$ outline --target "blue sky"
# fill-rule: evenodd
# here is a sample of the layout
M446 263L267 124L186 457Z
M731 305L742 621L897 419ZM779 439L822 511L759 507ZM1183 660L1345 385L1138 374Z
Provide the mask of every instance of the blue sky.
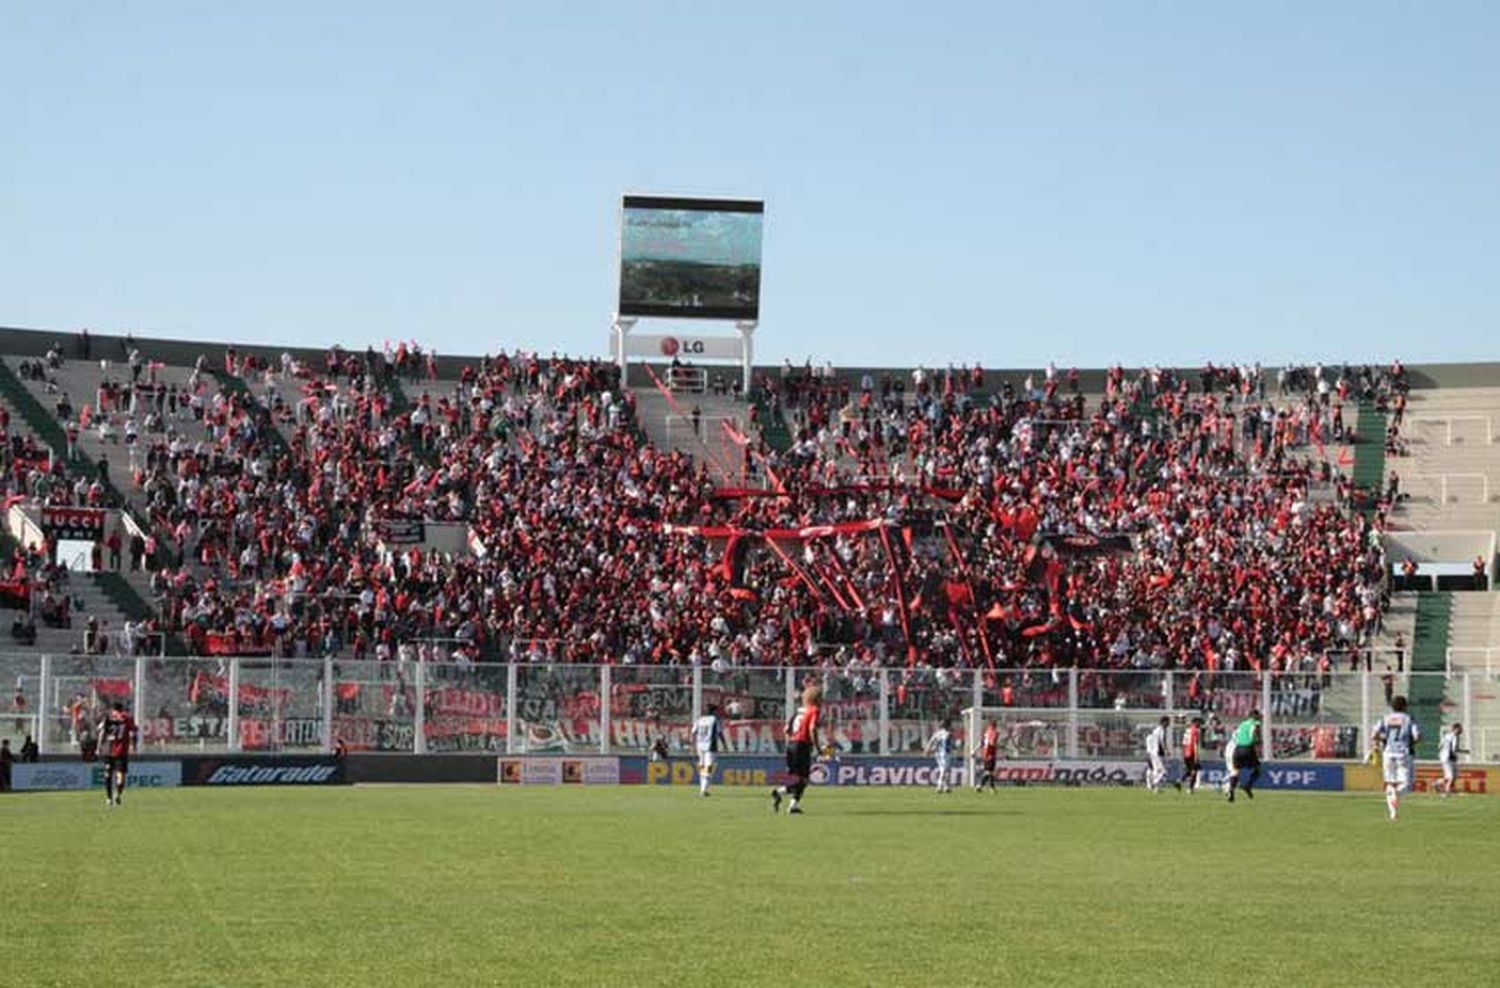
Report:
M116 331L220 340L359 345L399 337L466 354L515 346L603 354L615 286L619 196L626 191L766 199L760 358L888 364L982 360L987 366L1309 359L1465 360L1496 357L1500 215L1500 3L907 3L757 3L89 3L6 1L0 19L0 325Z

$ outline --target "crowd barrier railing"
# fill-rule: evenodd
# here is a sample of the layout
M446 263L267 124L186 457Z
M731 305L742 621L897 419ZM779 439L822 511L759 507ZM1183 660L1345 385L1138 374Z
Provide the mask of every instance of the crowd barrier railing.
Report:
M998 725L1003 758L1143 759L1145 735L1165 716L1175 743L1190 717L1204 718L1208 744L1258 708L1263 714L1268 757L1283 761L1359 760L1371 755L1371 727L1395 693L1408 694L1434 752L1438 733L1447 723L1462 722L1478 757L1500 756L1500 688L1479 669L1423 674L1384 668L1295 672L1035 669L1029 670L596 665L538 662L464 664L234 656L179 658L2 653L0 667L0 731L16 748L31 734L45 755L75 753L109 706L119 701L136 716L144 754L379 752L408 753L609 754L687 753L693 720L715 707L723 720L727 755L777 755L785 751L785 727L809 682L822 684L825 738L839 755L921 755L934 731L946 723L968 751L974 709Z

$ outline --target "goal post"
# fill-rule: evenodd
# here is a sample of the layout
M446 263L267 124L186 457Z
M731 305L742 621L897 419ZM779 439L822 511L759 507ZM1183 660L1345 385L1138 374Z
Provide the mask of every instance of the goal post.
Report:
M1066 748L1066 727L1057 723L1058 715L1066 715L1067 711L1030 709L988 705L965 707L961 712L965 741L965 752L972 766L979 757L986 724L995 723L999 728L999 757L1003 759L1060 759L1069 757Z

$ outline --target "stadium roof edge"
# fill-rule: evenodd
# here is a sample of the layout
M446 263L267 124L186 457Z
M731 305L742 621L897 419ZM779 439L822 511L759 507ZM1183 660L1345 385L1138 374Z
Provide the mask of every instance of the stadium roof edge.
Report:
M276 364L283 352L305 361L321 361L332 343L318 347L182 340L135 335L134 341L149 358L180 366L190 366L203 354L218 368L226 350L232 346L241 354L250 353ZM1500 362L1407 364L1407 371L1413 387L1422 389L1500 386ZM54 345L60 346L67 357L74 357L78 331L0 327L0 354L41 357ZM90 332L93 357L125 358L125 335ZM456 379L462 367L479 359L479 355L439 355L438 365L439 377ZM838 376L857 378L862 375L909 374L912 367L837 367ZM1080 369L1081 387L1089 393L1102 391L1104 368ZM1014 368L986 367L987 376L1020 379L1028 374L1043 375L1043 368ZM1195 380L1202 367L1173 368L1177 373ZM369 343L341 344L348 353L362 354ZM778 375L780 365L757 365L756 370ZM644 374L638 383L632 374L632 383L649 384ZM1265 366L1274 370L1279 364L1263 360ZM935 363L928 369L940 371L944 368ZM598 359L609 359L607 355L597 354Z

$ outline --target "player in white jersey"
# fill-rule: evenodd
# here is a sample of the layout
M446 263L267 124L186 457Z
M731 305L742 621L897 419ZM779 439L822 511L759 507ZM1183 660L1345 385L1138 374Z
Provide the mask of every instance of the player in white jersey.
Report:
M1163 716L1156 727L1146 737L1146 751L1148 762L1146 777L1146 785L1151 791L1159 793L1166 780L1167 772L1166 759L1170 747L1169 736L1170 718Z
M949 760L954 744L949 721L945 720L939 728L929 739L926 746L926 751L935 757L935 765L936 791L940 793L951 793Z
M700 795L708 797L710 781L716 764L717 753L724 742L722 724L718 715L718 707L712 704L705 714L696 719L692 728L693 739L698 758Z
M1443 777L1438 786L1438 790L1444 799L1455 789L1459 754L1469 753L1461 747L1463 728L1461 723L1454 723L1442 735L1439 748L1439 759Z
M1386 800L1391 821L1396 819L1399 807L1400 793L1410 788L1413 775L1413 752L1421 737L1419 726L1407 712L1407 698L1400 694L1391 699L1392 711L1376 723L1372 735L1372 742L1379 746L1382 756Z

